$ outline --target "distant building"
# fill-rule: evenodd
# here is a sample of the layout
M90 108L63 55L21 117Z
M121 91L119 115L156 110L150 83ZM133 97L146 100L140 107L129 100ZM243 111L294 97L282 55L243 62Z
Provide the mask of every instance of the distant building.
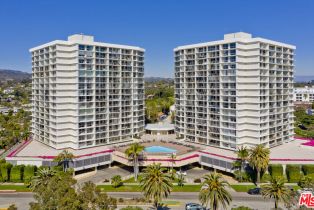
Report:
M295 46L262 38L253 38L251 34L241 32L224 35L224 40L181 46L174 49L175 63L175 104L176 116L175 120L176 134L187 141L234 150L242 145L251 146L262 144L268 147L272 147L292 140L294 135L293 126L293 90L294 56Z
M314 86L310 87L311 86L304 86L306 87L298 88L294 88L294 98L293 96L294 102L299 103L313 103L314 101Z

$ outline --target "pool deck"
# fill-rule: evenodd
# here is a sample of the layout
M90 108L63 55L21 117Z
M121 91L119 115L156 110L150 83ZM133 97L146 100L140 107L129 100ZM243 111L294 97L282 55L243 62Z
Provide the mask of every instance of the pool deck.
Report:
M160 163L164 166L171 166L174 162L177 167L186 165L197 162L200 162L200 157L204 156L218 160L229 162L232 162L237 159L235 151L185 142L178 142L172 143L164 141L147 141L145 142L139 142L146 147L153 146L161 146L177 150L175 159L171 159L170 154L160 153L144 153L141 158L141 164L144 166L153 163ZM293 141L270 149L270 164L314 164L314 147L301 145L309 140L305 140L297 139ZM57 150L36 141L28 141L23 143L20 147L10 153L6 158L7 160L16 161L23 164L29 164L22 161L50 161L59 154L63 150ZM127 165L132 165L124 153L126 149L133 142L127 142L116 145L102 146L76 150L69 149L75 156L76 159L84 159L105 154L111 154L111 161L115 161Z

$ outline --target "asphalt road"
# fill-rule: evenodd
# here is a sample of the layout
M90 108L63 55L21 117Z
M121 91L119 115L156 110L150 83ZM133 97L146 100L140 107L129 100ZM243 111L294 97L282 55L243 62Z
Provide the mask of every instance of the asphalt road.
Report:
M272 208L274 204L271 200L266 200L259 196L252 196L245 193L241 193L231 192L233 200L229 208L244 205L250 207L254 209L263 210L268 210ZM32 193L0 193L0 207L8 207L10 204L15 203L19 210L24 210L29 209L29 202L33 201L33 197ZM180 210L184 209L185 203L190 202L194 202L198 203L198 193L173 192L167 200L177 201L181 202L179 206L170 206L166 209L176 210ZM110 196L118 198L127 198L142 197L142 194L137 192L112 192L107 194L111 195Z

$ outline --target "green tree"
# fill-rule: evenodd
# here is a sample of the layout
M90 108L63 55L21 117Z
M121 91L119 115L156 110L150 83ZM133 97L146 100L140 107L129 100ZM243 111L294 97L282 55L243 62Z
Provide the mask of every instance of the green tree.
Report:
M79 191L78 194L78 198L81 204L80 205L80 209L85 210L105 209L106 210L113 210L117 208L117 200L114 198L108 197L106 193L101 193L100 189L98 189L94 183L90 182L86 182L83 186Z
M68 172L59 172L54 176L49 179L46 185L44 184L38 184L33 190L35 202L30 202L30 210L40 210L44 209L44 210L48 209L55 210L59 209L68 210L73 210L80 209L80 202L76 193L74 186L77 181L72 178L72 174Z
M245 146L241 146L236 152L238 160L237 160L235 165L238 166L239 166L240 170L240 179L242 182L242 177L244 169L245 163L247 161L249 154L249 152Z
M17 206L16 208L15 204L11 204L8 208L7 210L17 210Z
M173 186L172 183L171 175L168 173L166 168L162 168L160 164L153 164L146 167L143 171L143 173L142 178L140 182L141 189L144 194L145 198L153 200L154 208L157 209L161 204L162 198L167 198L171 191Z
M265 198L270 198L274 199L275 203L275 209L279 208L278 207L278 203L281 201L283 201L285 203L289 202L290 198L290 190L284 185L285 183L284 179L281 177L275 177L271 179L271 182L262 186L262 196Z
M312 177L310 176L305 176L302 178L301 179L298 184L299 184L300 187L305 188L314 188L314 181Z
M228 182L224 180L221 174L219 173L214 172L206 175L203 177L204 179L201 190L199 194L199 199L202 204L208 206L208 203L210 203L210 208L214 210L216 210L220 208L221 205L225 210L232 200L232 198L226 188L230 186Z
M270 153L269 149L262 145L258 145L253 148L249 150L249 162L251 166L252 167L256 170L257 174L257 183L260 183L260 179L261 171L267 169L269 162L269 157Z
M116 188L122 185L122 179L120 175L116 175L111 178L111 183L114 188Z
M30 185L31 189L34 190L38 187L47 185L50 180L54 175L55 177L56 172L55 171L50 169L51 168L41 168L36 172L36 176L33 176Z
M183 187L184 185L185 179L183 174L181 172L177 177L178 186Z
M75 157L74 155L67 150L63 150L57 157L55 157L54 161L58 163L58 165L62 165L63 167L63 171L66 171L69 167L69 163L72 162Z
M139 170L139 156L143 151L146 148L138 143L133 143L135 144L130 145L130 147L125 150L125 153L129 160L133 162L134 172L134 180L137 181Z

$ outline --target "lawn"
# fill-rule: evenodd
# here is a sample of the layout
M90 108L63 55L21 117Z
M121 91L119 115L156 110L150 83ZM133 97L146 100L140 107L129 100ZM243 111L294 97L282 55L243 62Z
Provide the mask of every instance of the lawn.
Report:
M0 190L16 190L18 192L29 192L31 191L27 186L23 185L0 185Z
M140 192L141 190L139 185L123 185L117 188L114 188L110 185L99 185L98 188L99 188L103 191L108 192ZM182 187L175 185L173 187L173 192L199 192L201 187L200 185L185 185Z
M252 184L253 185L231 185L231 186L235 191L240 192L246 192L250 189L255 188L256 186Z

